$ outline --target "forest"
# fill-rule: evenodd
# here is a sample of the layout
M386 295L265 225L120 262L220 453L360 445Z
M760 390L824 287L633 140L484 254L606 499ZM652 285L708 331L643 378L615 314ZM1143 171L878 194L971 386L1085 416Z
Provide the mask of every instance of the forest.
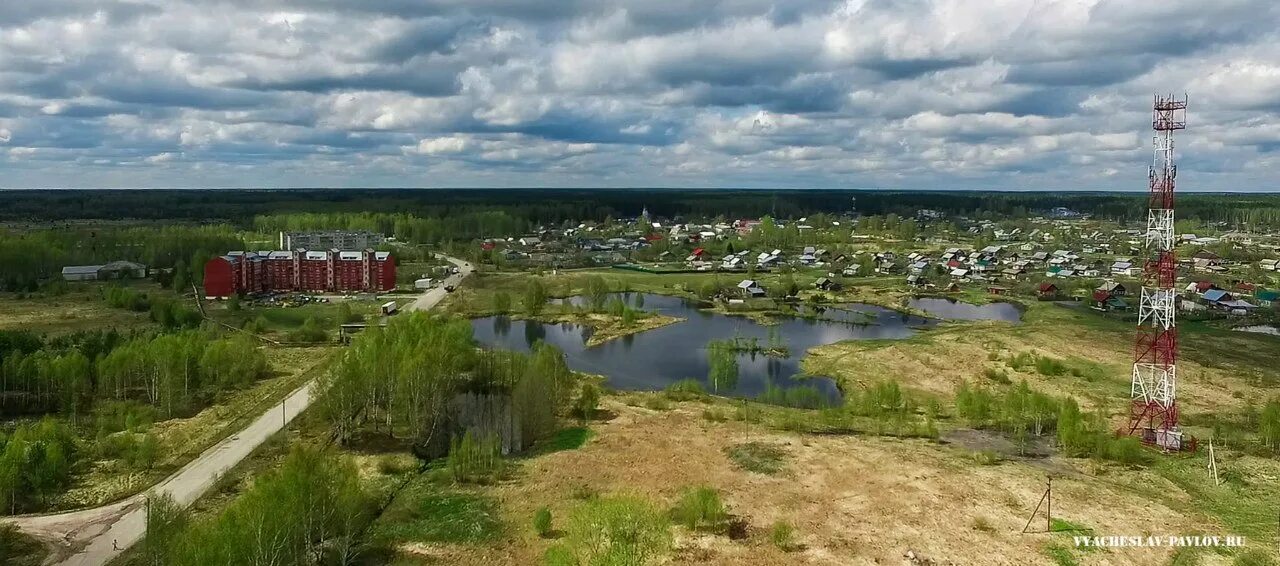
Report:
M455 239L470 238L477 227L494 231L504 228L572 221L636 217L645 207L654 215L666 217L749 218L771 215L777 218L794 218L823 212L914 217L919 209L932 209L949 215L1007 219L1039 214L1059 206L1105 219L1123 221L1141 218L1147 205L1145 192L1027 191L1023 192L949 191L665 189L351 189L231 190L124 190L0 191L0 221L58 221L96 219L176 220L229 223L245 229L254 223L275 229L291 224L278 216L299 213L340 216L352 226L369 227L371 223L388 232L390 218L409 216L439 221L439 233ZM1280 226L1280 195L1269 193L1179 193L1179 217L1257 228ZM293 227L308 227L307 221L298 221ZM344 228L325 223L322 228Z
M528 355L505 351L476 350L469 321L416 313L394 319L385 330L373 326L358 336L330 374L322 404L340 442L348 440L366 429L410 442L417 454L428 459L442 455L463 429L473 429L502 438L503 453L521 451L556 429L556 415L567 407L573 381L560 351L541 343Z
M251 338L241 335L224 339L196 329L170 333L124 335L113 330L97 330L50 338L21 331L0 331L0 412L7 417L24 416L38 419L19 424L8 434L0 433L0 508L12 513L41 509L70 483L82 459L117 459L132 468L148 468L156 459L156 439L144 430L153 421L189 415L213 402L221 392L245 387L267 375L267 359Z

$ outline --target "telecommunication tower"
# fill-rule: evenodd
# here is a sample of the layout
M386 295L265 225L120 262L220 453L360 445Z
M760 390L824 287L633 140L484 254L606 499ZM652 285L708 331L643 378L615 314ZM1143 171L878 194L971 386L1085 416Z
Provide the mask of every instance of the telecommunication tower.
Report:
M1145 239L1145 258L1131 386L1131 408L1128 430L1131 435L1137 434L1144 442L1172 450L1183 449L1183 438L1178 423L1176 358L1178 343L1175 314L1177 264L1175 251L1174 214L1174 192L1176 173L1173 132L1186 128L1187 99L1156 95L1153 103L1154 155L1153 165L1149 167L1149 206Z

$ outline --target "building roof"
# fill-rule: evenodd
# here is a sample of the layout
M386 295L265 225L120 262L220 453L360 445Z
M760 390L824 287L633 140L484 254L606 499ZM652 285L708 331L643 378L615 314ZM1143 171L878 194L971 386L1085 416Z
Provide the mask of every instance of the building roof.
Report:
M101 269L109 271L124 270L138 270L147 268L144 264L122 260L109 262L101 267Z
M1203 293L1203 298L1208 301L1213 301L1230 300L1230 297L1225 290L1218 289L1209 289Z
M96 274L104 266L100 265L87 265L83 266L66 266L62 268L62 275L69 275Z

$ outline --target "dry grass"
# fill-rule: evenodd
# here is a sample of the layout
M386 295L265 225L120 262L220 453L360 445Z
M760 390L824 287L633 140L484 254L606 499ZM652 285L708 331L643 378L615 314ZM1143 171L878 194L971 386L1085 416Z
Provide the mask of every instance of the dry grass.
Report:
M1025 378L1033 388L1057 395L1074 395L1086 406L1101 406L1118 413L1124 409L1120 400L1128 397L1132 352L1133 328L1127 324L1101 319L1095 313L1045 304L1032 304L1020 326L994 322L947 324L905 341L855 341L833 344L813 349L803 362L806 370L813 374L833 376L852 386L862 386L888 379L915 390L950 397L960 381L985 382L984 369L1004 371L1014 383ZM1250 398L1261 404L1271 393L1259 384L1280 379L1280 368L1254 366L1254 370L1268 375L1246 379L1236 367L1220 364L1214 367L1198 363L1204 359L1185 356L1179 363L1179 401L1185 413L1207 412L1242 406ZM1044 376L1031 367L1016 371L1009 363L1014 356L1023 352L1061 360L1084 375ZM1221 335L1184 333L1184 341L1222 341Z
M100 284L70 284L70 289L66 294L47 296L29 296L19 300L14 293L0 294L0 330L28 330L39 333L62 334L83 330L93 330L115 328L120 330L153 325L148 312L137 312L109 307L99 294ZM151 293L167 293L155 285L139 283L134 286Z
M736 423L710 423L699 417L700 404L679 405L671 411L653 412L611 401L605 407L617 417L596 427L596 437L581 449L551 453L527 461L514 479L492 488L507 525L524 525L537 509L546 505L556 517L567 515L583 493L631 493L670 506L688 485L708 485L720 490L731 513L748 521L748 537L741 541L677 529L677 547L669 564L899 564L906 550L947 564L1051 564L1042 547L1052 541L1071 546L1065 535L1019 534L1025 521L1044 489L1044 470L1019 461L993 466L974 466L963 452L930 442L842 436L794 436ZM1194 512L1173 510L1124 488L1130 483L1162 481L1150 475L1107 466L1105 481L1094 481L1090 470L1076 471L1076 461L1062 460L1054 464L1070 473L1055 479L1055 514L1103 533L1138 533L1154 523L1174 532L1215 532L1215 524ZM528 528L513 530L504 541L483 546L414 545L416 558L463 565L536 564L548 543ZM748 440L784 444L791 455L785 475L769 476L742 471L726 457L726 448ZM1078 556L1084 564L1165 564L1171 556L1171 549L1127 549ZM797 549L787 553L770 542L769 526L784 520L795 526ZM971 527L975 522L987 526L979 531Z

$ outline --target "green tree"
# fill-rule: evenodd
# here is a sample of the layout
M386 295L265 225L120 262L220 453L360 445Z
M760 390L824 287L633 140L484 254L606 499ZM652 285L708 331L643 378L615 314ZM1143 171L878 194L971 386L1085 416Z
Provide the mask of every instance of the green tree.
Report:
M538 315L542 310L547 300L547 293L544 285L538 278L530 278L525 288L523 304L527 313L534 316Z
M511 295L505 291L497 291L493 297L493 307L496 312L504 314L510 312L512 304Z

